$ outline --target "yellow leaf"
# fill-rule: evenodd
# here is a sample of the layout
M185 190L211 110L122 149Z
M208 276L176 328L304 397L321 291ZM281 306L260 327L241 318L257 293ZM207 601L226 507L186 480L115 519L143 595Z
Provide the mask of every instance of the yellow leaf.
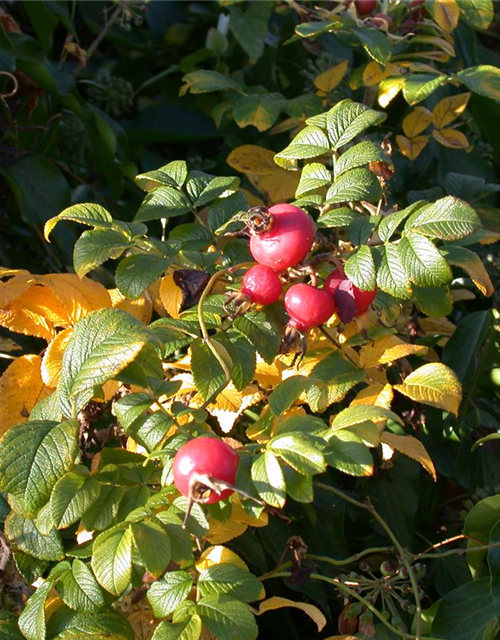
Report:
M426 346L407 343L392 334L378 339L373 342L363 346L360 352L360 368L368 368L383 364L391 363L397 360L414 354L423 355L428 351Z
M231 519L224 522L212 519L210 521L210 530L207 539L211 544L218 545L227 542L240 536L245 532L249 525L239 521Z
M69 324L74 324L94 310L111 307L111 299L108 292L104 286L86 277L80 278L74 274L47 274L49 275L36 276L37 280L50 289L55 296L61 301L65 308Z
M37 337L43 338L49 341L54 337L56 332L53 323L43 316L18 301L0 309L0 325L14 332Z
M458 118L464 111L472 94L468 92L441 99L432 111L432 120L435 126L439 129L445 127Z
M262 359L260 355L257 355L257 363L254 378L262 389L266 389L273 388L282 381L282 376L284 368L285 368L283 364L279 359L275 359L273 363L269 364Z
M324 94L327 94L333 90L342 80L347 70L349 64L349 60L345 60L317 76L314 80L314 84L318 90Z
M373 405L383 407L390 410L393 397L393 393L392 386L389 384L374 383L363 389L359 392L349 406L362 405Z
M262 392L254 385L250 385L241 391L239 391L230 383L217 397L216 402L208 406L207 410L217 418L221 429L224 433L228 433L233 427L237 419L244 410L262 400Z
M399 147L402 154L407 157L411 160L414 160L418 157L425 147L428 141L428 136L418 136L412 139L410 139L405 136L400 135L396 135L396 141Z
M453 251L448 258L449 264L462 268L470 277L479 290L486 296L492 296L495 290L488 273L482 261L478 255L471 251L458 249L458 251Z
M196 570L201 573L203 571L213 566L221 564L231 564L248 571L248 567L244 561L234 552L226 547L219 545L208 548L204 550L199 559L195 564Z
M442 38L435 36L422 36L420 35L412 39L412 43L427 43L441 48L448 56L455 57L456 53L451 41L450 42L444 38ZM451 38L451 36L446 36L447 38Z
M434 0L429 7L432 15L437 24L446 32L452 32L457 26L460 15L460 10L455 0Z
M395 389L414 400L432 406L443 409L458 416L458 410L462 397L462 389L460 381L453 370L441 363L429 363L420 367L407 376L403 384L394 385Z
M321 611L313 605L306 603L293 601L283 597L274 596L260 603L258 613L260 615L268 611L290 607L299 609L306 613L316 625L319 632L326 626L327 620Z
M404 118L402 125L405 135L410 138L414 138L424 131L432 121L432 114L427 108L417 105L409 115Z
M34 314L43 317L55 326L66 327L70 324L68 315L65 306L61 301L51 290L44 286L39 284L35 284L16 300L16 304L25 309L30 311Z
M0 436L12 426L27 421L30 413L36 403L51 394L52 390L45 386L40 373L41 359L39 355L26 355L18 358L9 365L0 378Z
M378 103L384 108L388 106L390 102L394 99L404 86L405 82L405 77L390 77L392 78L387 78L380 83L378 93Z
M264 205L264 201L253 193L253 192L247 189L241 189L244 193L246 197L248 203L250 207L259 206Z
M256 528L267 526L269 520L268 513L262 511L261 515L257 518L250 515L243 509L239 496L235 493L231 498L232 504L232 512L231 519L235 519L249 526L258 527Z
M461 149L468 151L472 150L472 147L464 134L457 130L449 128L438 130L436 129L431 132L433 136L439 143L448 148Z
M363 84L366 86L373 86L378 84L389 75L386 68L382 65L375 61L370 61L366 66L363 71Z
M44 354L41 365L41 376L46 386L53 388L57 386L62 365L62 358L68 342L74 329L70 328L59 332L55 338L50 342Z
M6 282L0 282L0 309L10 304L26 292L32 285L32 281L28 273L28 277L24 276L16 276L11 278Z
M159 291L159 296L162 304L165 309L172 318L180 318L180 309L183 298L183 294L182 289L179 288L174 281L173 276L173 272L170 272L161 279Z
M449 337L454 333L456 326L450 321L445 317L435 318L425 317L419 319L419 324L422 330L428 335L438 334Z
M279 202L294 199L300 178L300 174L297 172L289 171L278 167L275 173L261 177L257 181L252 180L252 173L248 177L269 202Z
M433 462L423 444L418 440L411 436L396 435L389 432L383 432L381 438L382 442L388 445L393 449L411 458L419 463L433 478L436 482L437 478L436 471Z
M123 310L129 313L145 324L147 324L151 321L153 304L148 293L142 294L139 298L132 300L127 298L117 289L112 289L108 291L113 307Z
M261 175L268 175L274 173L278 167L276 165L274 161L274 152L255 145L244 145L234 149L229 155L226 160L229 166L242 173Z
M166 317L167 313L161 301L160 294L160 287L161 281L157 280L152 284L148 287L147 292L151 299L153 306L154 311L161 317Z

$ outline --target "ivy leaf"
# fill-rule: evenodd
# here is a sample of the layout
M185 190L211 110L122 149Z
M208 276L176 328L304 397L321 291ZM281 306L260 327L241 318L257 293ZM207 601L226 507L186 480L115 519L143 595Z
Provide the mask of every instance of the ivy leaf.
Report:
M284 476L277 457L271 451L268 451L256 457L252 465L251 472L251 477L258 494L266 503L279 508L283 507L285 503L286 487Z
M253 615L245 604L224 595L210 595L203 598L197 603L196 608L204 624L209 630L213 634L220 640L233 640L237 637L240 640L256 640L258 633L258 629Z
M129 256L120 261L115 273L115 279L117 288L127 297L132 299L136 299L154 282L163 275L170 265L172 260L166 257L162 257L151 253L142 253Z
M295 470L304 475L312 475L323 472L325 468L325 462L317 441L309 434L297 432L291 432L276 436L269 441L267 445L267 450L272 452L283 460Z
M335 435L329 438L327 446L325 450L325 460L331 466L347 474L360 477L373 475L373 458L368 448L357 435L348 431L337 431Z
M373 125L379 124L387 118L385 114L371 109L361 104L352 102L351 100L343 100L330 109L326 115L326 124L328 132L328 137L333 149L337 150L349 142L358 135Z
M71 608L77 611L93 612L98 611L104 606L104 600L102 592L93 574L87 565L79 559L75 558L70 571L66 572L57 582L57 589L63 601Z
M404 299L408 299L411 295L411 287L408 275L399 251L397 245L391 244L387 244L379 248L378 253L380 257L380 262L377 274L377 286L383 291L397 298Z
M439 408L457 415L460 403L462 399L462 386L457 376L453 370L441 363L429 363L420 367L407 376L402 384L394 385L394 389L399 391L413 400L435 407Z
M134 219L134 222L141 222L166 218L176 217L185 214L191 210L191 203L185 194L177 188L166 186L162 186L149 193L144 199Z
M170 571L160 580L153 583L147 594L147 598L152 608L155 617L160 618L166 617L173 613L178 606L187 598L193 586L193 579L186 571Z
M261 582L251 573L247 570L232 564L225 563L211 566L201 572L198 581L198 587L199 591L202 596L207 596L220 594L229 596L241 602L252 602L257 600L263 596L263 587Z
M127 241L123 234L112 229L86 230L78 239L74 245L73 260L75 271L79 277L84 277L87 273L101 265L109 259L117 259L128 248L132 246L132 243Z
M434 244L426 237L418 233L412 233L402 238L398 246L402 260L411 281L420 286L425 287L439 287L448 284L452 278L452 273L448 264Z
M405 225L405 231L416 231L421 234L430 237L434 237L449 241L461 239L476 230L481 225L480 220L473 208L463 201L453 196L448 196L431 204L421 207L409 217Z
M165 530L159 522L150 521L134 523L131 526L134 544L139 557L144 566L152 575L157 576L161 575L169 565L171 558L171 549L170 540Z
M344 266L344 270L347 277L353 282L355 286L362 290L371 291L375 289L376 285L376 270L371 248L365 244L349 257Z
M12 496L16 509L25 515L34 515L48 500L55 484L72 467L79 452L78 439L80 426L76 420L69 420L61 423L49 421L32 421L11 427L0 442L0 488Z
M370 170L363 168L357 168L342 174L332 185L328 190L326 197L325 204L338 204L348 202L352 202L365 201L374 202L380 199L382 195L382 190L379 182L376 176Z
M265 312L251 312L236 318L233 324L233 328L241 334L256 348L259 353L268 364L272 363L279 349L280 341L280 334L278 329L274 323L269 319Z
M121 595L130 584L132 577L132 560L133 536L131 526L127 523L122 523L98 535L94 542L91 565L99 584L107 591L116 596Z
M19 627L24 636L28 640L45 640L46 634L45 606L48 595L51 590L53 585L51 581L47 580L30 597L18 620Z
M78 521L91 505L96 502L99 497L101 490L101 486L95 478L89 475L87 468L80 465L60 478L56 483L50 497L50 501L51 515L54 526L58 529L66 528Z

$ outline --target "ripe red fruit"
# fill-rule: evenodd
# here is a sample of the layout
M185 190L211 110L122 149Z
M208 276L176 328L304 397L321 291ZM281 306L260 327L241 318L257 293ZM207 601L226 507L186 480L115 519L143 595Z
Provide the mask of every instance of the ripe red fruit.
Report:
M256 261L271 268L277 272L281 272L303 260L312 247L314 239L315 227L312 218L301 209L291 204L278 204L270 207L266 212L271 216L269 229L261 232L256 232L251 236L249 248L252 255Z
M358 288L354 285L352 285L353 294L355 299L356 307L355 315L358 316L363 315L368 309L375 298L377 293L377 289L370 291L365 291ZM325 281L323 288L329 292L335 300L335 293L343 281L348 280L342 269L338 268L329 275ZM335 307L337 311L338 306L335 302Z
M387 29L389 32L393 26L393 21L391 17L386 14L382 13L377 13L371 20L375 27L379 29Z
M358 15L367 15L371 13L375 10L377 4L376 0L355 0L355 4Z
M245 294L251 302L266 305L274 303L279 299L282 289L282 284L280 279L276 272L267 265L259 264L252 267L246 272L242 282L241 292Z
M239 458L235 451L227 444L220 439L208 437L198 437L188 442L179 449L174 459L173 468L174 485L185 496L193 496L196 501L206 503L215 503L225 499L234 492L230 489L223 489L218 493L204 482L216 484L218 479L224 483L234 485Z
M424 5L426 0L412 0L410 3L410 8L412 11L412 17L416 22L423 21L427 15L427 11Z
M324 290L318 289L313 286L301 283L291 286L285 294L284 302L286 310L290 318L289 325L300 331L305 331L310 328L324 323L332 316L335 310L335 306L333 298L330 293Z

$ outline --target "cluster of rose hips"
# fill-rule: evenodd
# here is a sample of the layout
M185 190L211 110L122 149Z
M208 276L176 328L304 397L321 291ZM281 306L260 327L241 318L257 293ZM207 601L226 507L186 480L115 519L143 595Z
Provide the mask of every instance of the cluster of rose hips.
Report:
M277 204L268 209L261 207L249 210L248 225L250 232L249 250L258 264L248 270L243 279L239 299L262 305L272 304L280 299L283 285L280 276L303 261L312 248L315 234L315 227L312 218L301 209L291 204ZM365 313L376 295L376 291L363 291L357 288L345 275L342 268L338 267L326 279L322 288L309 284L302 283L294 284L287 289L284 298L285 308L290 318L288 326L304 335L308 329L324 324L336 311L343 318L343 311L351 302L352 310L348 315L352 317L361 315Z
M384 13L377 13L371 16L376 9L377 5L377 0L354 0L357 14L361 16L370 16L370 22L377 28L386 31L391 31L393 27L393 21L391 17ZM404 25L408 27L412 26L415 27L417 23L421 22L425 19L427 12L424 5L426 0L411 0L408 4L410 12L410 18Z

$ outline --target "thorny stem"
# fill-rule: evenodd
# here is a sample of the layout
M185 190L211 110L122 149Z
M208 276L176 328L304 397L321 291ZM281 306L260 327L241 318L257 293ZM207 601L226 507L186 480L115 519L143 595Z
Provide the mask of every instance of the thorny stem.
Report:
M336 495L344 500L357 507L369 512L378 522L392 541L404 566L407 570L409 579L411 584L416 607L415 630L414 640L421 640L422 610L417 580L407 554L388 525L371 504L361 502L352 498L343 492L333 487L315 481L315 486ZM405 636L409 638L414 636Z

